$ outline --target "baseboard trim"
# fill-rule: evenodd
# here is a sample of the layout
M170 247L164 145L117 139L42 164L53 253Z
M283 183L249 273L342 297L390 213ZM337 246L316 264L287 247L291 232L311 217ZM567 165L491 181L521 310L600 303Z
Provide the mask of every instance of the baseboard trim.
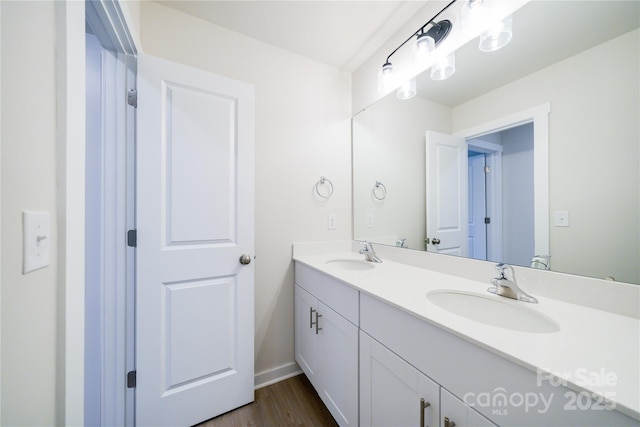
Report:
M296 362L292 362L254 375L254 389L256 390L301 374L302 372Z

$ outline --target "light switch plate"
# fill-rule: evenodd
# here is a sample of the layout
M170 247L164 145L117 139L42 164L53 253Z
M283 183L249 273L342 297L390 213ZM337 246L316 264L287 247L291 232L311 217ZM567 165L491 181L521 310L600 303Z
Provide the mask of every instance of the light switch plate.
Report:
M48 212L43 212L23 211L23 274L48 266L50 262L50 216Z
M569 212L567 211L556 211L555 214L555 226L558 227L569 227Z

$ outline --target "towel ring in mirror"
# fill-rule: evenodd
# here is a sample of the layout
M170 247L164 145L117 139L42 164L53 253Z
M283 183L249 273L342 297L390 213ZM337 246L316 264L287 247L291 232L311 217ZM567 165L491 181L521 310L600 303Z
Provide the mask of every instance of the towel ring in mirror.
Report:
M384 184L383 185L380 181L376 181L374 186L372 190L373 195L376 199L381 201L385 199L387 194L387 190Z
M321 176L320 180L316 183L315 187L315 191L318 196L323 199L327 199L331 197L333 193L334 189L332 182L327 177ZM323 193L321 190L322 187L328 187L328 189Z

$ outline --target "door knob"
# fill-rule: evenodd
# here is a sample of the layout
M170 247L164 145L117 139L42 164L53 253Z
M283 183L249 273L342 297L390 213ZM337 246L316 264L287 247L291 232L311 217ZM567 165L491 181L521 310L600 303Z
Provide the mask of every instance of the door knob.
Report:
M251 263L251 256L247 254L242 254L239 259L240 264L245 265L247 265Z
M431 242L433 245L437 245L441 243L440 239L437 238L433 238L432 240L431 238Z

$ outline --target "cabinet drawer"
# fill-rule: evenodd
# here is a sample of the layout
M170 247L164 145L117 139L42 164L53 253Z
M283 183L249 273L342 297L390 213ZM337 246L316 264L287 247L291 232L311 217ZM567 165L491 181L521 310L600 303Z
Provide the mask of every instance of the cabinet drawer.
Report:
M325 304L355 325L359 325L359 292L355 289L312 268L297 262L295 264L295 283L316 297Z

